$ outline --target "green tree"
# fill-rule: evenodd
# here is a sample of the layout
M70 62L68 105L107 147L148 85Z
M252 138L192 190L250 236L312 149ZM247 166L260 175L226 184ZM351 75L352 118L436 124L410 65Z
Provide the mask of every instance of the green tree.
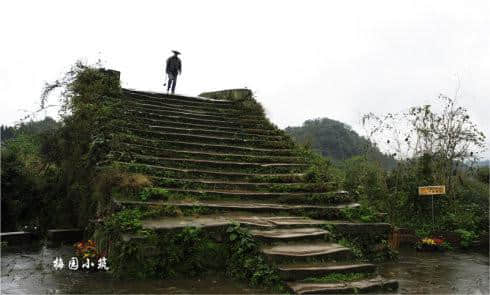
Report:
M371 113L363 116L363 124L369 128L369 138L387 147L394 156L401 160L408 159L418 159L431 162L424 164L426 168L431 167L431 174L433 183L446 185L452 197L454 197L453 191L454 177L459 168L472 167L479 159L485 147L485 136L470 119L467 109L457 105L454 100L441 94L438 98L442 110L438 112L433 111L431 105L411 107L406 113L389 113L380 117Z

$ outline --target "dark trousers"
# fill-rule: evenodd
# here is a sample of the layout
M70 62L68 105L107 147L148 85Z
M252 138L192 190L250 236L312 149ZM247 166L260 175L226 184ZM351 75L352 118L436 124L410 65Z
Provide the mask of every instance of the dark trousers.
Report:
M168 74L168 81L167 92L169 92L171 88L171 93L174 94L175 92L176 82L177 78L177 74Z

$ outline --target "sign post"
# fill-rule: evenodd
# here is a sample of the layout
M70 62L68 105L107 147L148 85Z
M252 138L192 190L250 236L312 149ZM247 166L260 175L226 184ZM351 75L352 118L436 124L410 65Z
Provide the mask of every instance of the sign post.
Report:
M444 184L440 186L427 186L419 187L418 190L419 196L431 196L432 217L433 225L433 229L434 227L435 222L434 211L434 195L445 195L446 192Z

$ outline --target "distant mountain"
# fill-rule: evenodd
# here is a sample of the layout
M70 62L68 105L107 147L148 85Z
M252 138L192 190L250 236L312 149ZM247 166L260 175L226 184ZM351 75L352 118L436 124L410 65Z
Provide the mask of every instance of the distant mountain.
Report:
M482 167L485 166L490 166L490 160L487 159L487 160L480 161L478 164L478 166Z
M284 130L293 137L298 143L310 145L315 150L322 154L335 160L344 160L357 155L367 154L371 158L377 160L386 168L393 168L396 164L396 160L391 157L380 152L378 148L374 146L365 138L360 136L346 124L338 121L326 118L310 120L305 121L301 127L288 127Z

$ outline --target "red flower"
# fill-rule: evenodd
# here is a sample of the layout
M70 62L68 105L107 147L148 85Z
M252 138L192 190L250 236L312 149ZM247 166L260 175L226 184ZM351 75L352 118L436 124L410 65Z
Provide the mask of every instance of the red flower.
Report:
M444 240L439 238L435 238L433 239L436 244L436 245L440 245L445 242L444 241Z

